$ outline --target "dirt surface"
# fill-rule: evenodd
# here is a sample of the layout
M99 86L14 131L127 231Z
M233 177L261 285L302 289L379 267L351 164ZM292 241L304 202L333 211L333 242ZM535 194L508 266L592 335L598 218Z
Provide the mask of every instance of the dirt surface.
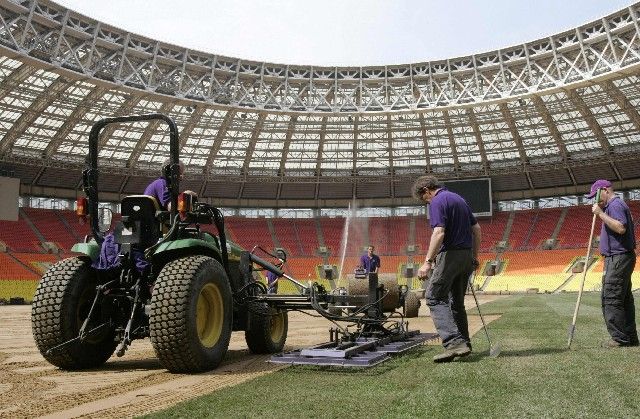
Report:
M0 417L127 417L148 413L166 408L179 402L247 381L285 367L267 362L268 356L250 354L247 350L243 332L233 332L228 354L221 366L214 371L195 375L173 374L163 368L156 357L148 339L134 341L127 353L121 358L113 357L100 369L77 372L62 371L49 364L41 357L32 338L30 319L30 306L0 306ZM332 324L325 319L312 317L299 312L292 312L289 316L289 331L286 350L301 348L328 341L328 329ZM418 318L409 319L409 330L419 329L423 332L433 332L434 328L423 301ZM467 304L471 334L475 334L482 327L472 299L468 299ZM481 304L500 297L481 295ZM491 321L499 316L485 316L485 321ZM439 342L429 342L431 346Z

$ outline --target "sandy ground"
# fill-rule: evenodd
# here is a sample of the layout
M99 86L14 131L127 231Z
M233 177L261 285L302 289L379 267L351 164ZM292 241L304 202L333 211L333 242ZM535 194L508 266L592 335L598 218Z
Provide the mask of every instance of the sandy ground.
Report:
M234 332L225 361L215 371L192 375L168 373L156 358L148 339L134 341L127 353L121 358L113 357L100 369L78 372L62 371L47 363L38 352L32 337L30 319L30 306L0 306L0 417L119 417L129 417L163 409L179 402L244 382L286 367L266 362L268 356L251 355L246 348L243 332ZM325 319L312 317L299 312L291 312L289 316L289 329L286 350L303 348L329 340L328 329L332 324ZM418 318L409 319L409 329L430 332L435 330L423 301ZM472 297L467 302L471 334L480 331L481 325ZM499 297L479 295L481 304ZM493 321L498 316L485 316L486 321ZM429 342L431 346L439 342Z

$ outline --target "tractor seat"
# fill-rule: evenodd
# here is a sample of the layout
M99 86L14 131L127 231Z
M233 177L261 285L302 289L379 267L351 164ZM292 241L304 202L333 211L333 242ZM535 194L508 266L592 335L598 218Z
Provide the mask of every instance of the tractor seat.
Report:
M117 242L123 244L131 244L137 247L146 248L156 243L161 236L161 224L156 217L156 211L160 211L160 206L154 197L146 195L133 195L122 198L121 207L122 220L116 224L114 233Z

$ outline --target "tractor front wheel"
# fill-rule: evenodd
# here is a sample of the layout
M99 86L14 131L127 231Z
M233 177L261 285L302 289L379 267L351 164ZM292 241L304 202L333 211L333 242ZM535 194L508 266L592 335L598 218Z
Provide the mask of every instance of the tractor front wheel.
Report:
M404 316L408 318L413 318L418 317L419 310L421 303L418 295L410 290L408 290L405 296L403 311L404 309Z
M279 309L271 307L266 303L256 302L248 305L248 310L247 327L245 333L245 339L251 352L258 354L265 354L276 353L282 351L287 337L288 329L288 314L286 310Z

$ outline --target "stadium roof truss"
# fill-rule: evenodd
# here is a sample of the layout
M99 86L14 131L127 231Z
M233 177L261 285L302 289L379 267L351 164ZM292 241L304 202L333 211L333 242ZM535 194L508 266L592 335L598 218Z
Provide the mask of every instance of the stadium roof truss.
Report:
M180 129L181 156L187 167L186 184L204 197L225 206L314 207L342 205L353 197L365 199L369 205L391 206L412 204L408 185L419 174L434 173L443 178L490 177L497 200L580 193L595 178L610 178L620 187L640 187L640 4L635 4L606 17L565 32L520 45L466 57L402 65L358 67L327 67L273 64L204 53L156 41L104 24L46 0L0 0L0 168L3 173L22 178L22 193L75 198L91 125L100 118L160 111L174 118ZM108 168L100 180L105 199L116 199L122 194L139 193L168 154L165 128L159 124L133 124L107 128L100 141L101 166Z

